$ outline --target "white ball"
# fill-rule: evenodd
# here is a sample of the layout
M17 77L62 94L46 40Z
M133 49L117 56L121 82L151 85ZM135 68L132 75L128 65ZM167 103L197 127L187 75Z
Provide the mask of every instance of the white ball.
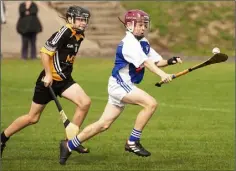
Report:
M214 49L213 47L212 53L215 54L220 53L220 49L216 47Z

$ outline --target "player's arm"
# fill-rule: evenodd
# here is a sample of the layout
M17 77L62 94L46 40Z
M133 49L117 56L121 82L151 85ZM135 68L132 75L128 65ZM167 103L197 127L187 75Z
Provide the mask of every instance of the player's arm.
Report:
M161 77L161 80L165 83L170 82L172 79L172 74L168 74L164 72L164 71L157 67L155 63L154 63L152 59L148 59L143 62L145 63L143 63L146 68L155 74Z
M145 67L152 72L157 75L161 77L161 78L165 77L169 77L166 75L170 75L168 74L167 74L162 70L156 66L156 65L153 61L152 59L146 59L143 64L144 64Z
M46 42L44 46L40 51L41 53L41 61L42 59L43 66L45 70L45 74L46 74L43 81L44 81L46 87L49 85L51 85L53 80L52 79L52 72L50 66L50 58L52 58L58 49L68 40L72 33L70 29L65 26L63 26L60 30L52 35Z
M171 65L177 64L178 63L182 63L182 61L180 57L173 57L167 60L163 59L156 63L157 66L160 67L165 67Z
M155 63L157 67L164 67L168 66L168 64L167 60L163 59Z
M43 80L45 87L49 87L47 86L52 85L53 80L52 79L52 72L50 66L50 58L51 58L48 54L41 52L40 55L41 53L41 58L42 62L45 72L45 78L44 76Z
M155 61L147 56L141 49L139 44L134 44L128 43L123 45L122 53L124 57L126 60L127 61L131 63L137 68L143 65L152 72L161 77L162 81L167 82L171 81L171 79L172 79L170 74L166 74L165 72L160 69L155 65ZM131 49L136 49L133 51L129 50Z
M182 63L182 61L180 57L173 57L167 60L163 59L162 56L157 53L154 49L150 47L150 51L148 55L150 59L152 59L155 63L157 67L165 67L169 65L172 65L178 63Z
M149 59L150 59L154 62L157 67L164 67L168 65L167 60L163 59L161 55L157 53L154 49L150 47L150 51L148 55Z

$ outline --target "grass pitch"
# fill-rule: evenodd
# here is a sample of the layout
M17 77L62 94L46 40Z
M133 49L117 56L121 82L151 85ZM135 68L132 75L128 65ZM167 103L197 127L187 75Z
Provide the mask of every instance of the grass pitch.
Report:
M139 86L157 99L159 103L159 107L142 134L142 142L145 147L152 152L152 156L148 158L141 158L124 151L124 144L130 133L133 127L134 121L140 108L136 106L127 106L125 110L109 130L83 144L91 149L91 153L82 155L74 152L68 161L66 166L60 166L58 162L59 148L59 142L64 136L63 126L60 120L55 104L51 102L44 111L38 124L29 127L11 137L4 152L4 157L2 161L2 171L11 171L15 170L30 171L66 170L70 171L81 170L234 170L235 114L234 107L235 103L234 94L235 96L234 63L223 63L210 66L199 70L177 79L161 88L154 87L154 83L160 79L153 74L147 71L144 80ZM2 95L1 99L1 129L5 128L15 119L29 110L33 92L34 85L37 77L42 68L40 61L23 61L15 59L3 59L1 65L2 69L1 73L2 77L1 82ZM100 116L104 108L107 101L107 82L113 66L113 59L81 58L76 61L74 68L73 77L85 90L92 100L92 105L87 117L83 125L84 126L97 120ZM166 72L173 73L180 71L198 63L196 62L187 62L181 65L172 66L165 69ZM68 116L71 118L74 111L74 105L64 99L60 99L63 107Z

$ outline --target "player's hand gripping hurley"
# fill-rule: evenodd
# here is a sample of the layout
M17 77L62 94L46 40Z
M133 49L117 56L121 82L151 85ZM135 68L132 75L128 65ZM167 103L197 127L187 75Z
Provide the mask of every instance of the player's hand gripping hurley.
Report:
M70 139L74 138L74 136L78 134L79 130L78 126L70 122L65 113L63 109L62 108L62 107L53 90L51 86L49 86L49 90L53 98L53 100L54 100L59 112L64 125L67 138Z
M227 60L228 58L229 57L225 54L221 53L217 53L206 61L197 65L194 66L190 68L183 71L177 73L172 76L172 79L174 79L186 74L192 71L206 66L217 63L223 62ZM156 82L155 86L160 87L161 87L161 85L165 82L161 81L157 83Z

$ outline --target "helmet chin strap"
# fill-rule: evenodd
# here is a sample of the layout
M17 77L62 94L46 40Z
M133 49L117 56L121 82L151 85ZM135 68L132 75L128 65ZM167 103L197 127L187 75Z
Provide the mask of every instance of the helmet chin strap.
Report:
M81 29L73 27L73 28L76 32L76 34L80 34L84 33L85 30L81 30Z
M76 29L76 33L79 34L85 33L84 32L84 30L78 29Z

